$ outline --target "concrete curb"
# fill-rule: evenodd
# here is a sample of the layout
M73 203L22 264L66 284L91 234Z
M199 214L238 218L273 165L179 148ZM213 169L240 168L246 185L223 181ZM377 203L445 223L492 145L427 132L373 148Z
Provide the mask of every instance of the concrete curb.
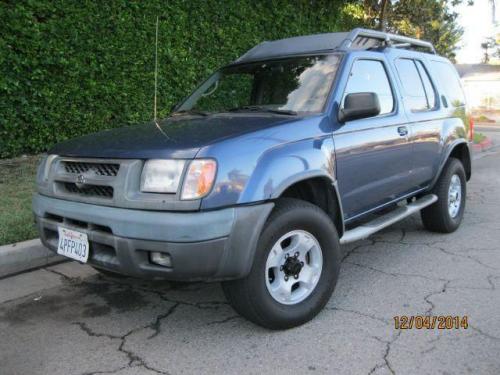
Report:
M474 151L479 152L483 152L488 150L493 147L493 144L490 138L488 137L487 136L484 140L477 144L473 144L473 147Z
M8 245L0 246L0 277L3 277L31 269L45 266L67 260L67 258L57 255L44 247L38 239L31 240Z

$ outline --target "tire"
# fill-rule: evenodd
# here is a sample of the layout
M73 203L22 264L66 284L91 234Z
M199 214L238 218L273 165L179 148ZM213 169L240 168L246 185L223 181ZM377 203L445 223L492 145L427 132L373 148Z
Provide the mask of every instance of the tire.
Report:
M332 221L322 209L310 203L295 199L283 198L278 201L260 236L253 262L249 275L243 279L223 282L222 287L228 301L239 314L258 325L271 329L288 329L302 324L310 320L320 312L332 295L339 275L341 260L340 246L337 231ZM275 285L289 285L293 285L290 295L283 297L277 292L271 291ZM303 244L297 249L306 249L312 244L311 250L301 250L299 259L292 248L297 243ZM296 275L293 266L301 259L305 260ZM270 263L275 264L269 259L276 259L279 266L268 268ZM288 250L295 253L286 258L278 258L288 254ZM307 275L313 275L303 282L300 280ZM273 247L278 250L271 253ZM282 297L283 301L277 299Z
M421 212L421 216L424 227L429 231L443 233L452 233L460 226L464 213L466 201L466 177L463 165L457 158L450 158L447 162L438 180L431 193L437 195L438 199L435 203L425 208ZM450 185L453 185L452 180L460 184L460 199L450 198ZM449 208L450 200L459 202L459 206L454 208ZM455 210L456 214L452 215Z

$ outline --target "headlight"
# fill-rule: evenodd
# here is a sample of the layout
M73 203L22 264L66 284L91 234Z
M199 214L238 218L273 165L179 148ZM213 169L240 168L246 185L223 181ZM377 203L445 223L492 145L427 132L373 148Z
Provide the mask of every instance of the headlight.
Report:
M185 163L185 160L173 160L154 159L146 161L143 169L141 179L141 191L145 192L166 193L176 193L179 185Z
M51 167L53 162L58 156L59 155L48 155L43 158L40 163L38 171L38 175L40 182L44 182L48 181L50 170Z
M198 159L191 161L189 168L185 176L182 191L181 200L199 199L207 195L210 191L213 185L216 176L217 164L215 160L209 159Z

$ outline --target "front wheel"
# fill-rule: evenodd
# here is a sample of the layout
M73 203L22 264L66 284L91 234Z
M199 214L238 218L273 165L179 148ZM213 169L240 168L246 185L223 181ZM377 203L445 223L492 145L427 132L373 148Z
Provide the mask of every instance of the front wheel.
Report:
M431 192L437 195L438 199L435 203L425 208L421 212L422 221L426 229L434 232L447 233L453 232L459 227L462 220L465 208L466 198L466 175L462 164L458 159L450 158L447 162L435 186Z
M340 247L337 231L332 221L322 209L307 202L294 199L280 199L268 220L259 240L250 274L244 279L222 283L225 295L235 310L250 321L270 329L287 329L304 323L316 316L328 301L335 287L340 267Z

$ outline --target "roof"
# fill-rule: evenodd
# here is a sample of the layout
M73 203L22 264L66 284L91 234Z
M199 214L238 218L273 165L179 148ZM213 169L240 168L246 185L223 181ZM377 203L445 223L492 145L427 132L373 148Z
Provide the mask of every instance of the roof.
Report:
M236 60L238 62L249 60L259 60L272 57L288 55L292 55L310 53L314 52L332 50L341 45L348 35L348 32L341 32L337 33L328 33L293 37L274 41L265 41L257 45L248 51Z
M435 53L435 49L431 43L412 38L384 32L366 29L356 28L349 32L341 32L310 35L294 37L272 41L266 41L259 44L248 51L234 62L239 63L262 60L284 56L315 53L337 50L347 51L345 50L367 49L381 47L412 48L429 49L431 53Z

